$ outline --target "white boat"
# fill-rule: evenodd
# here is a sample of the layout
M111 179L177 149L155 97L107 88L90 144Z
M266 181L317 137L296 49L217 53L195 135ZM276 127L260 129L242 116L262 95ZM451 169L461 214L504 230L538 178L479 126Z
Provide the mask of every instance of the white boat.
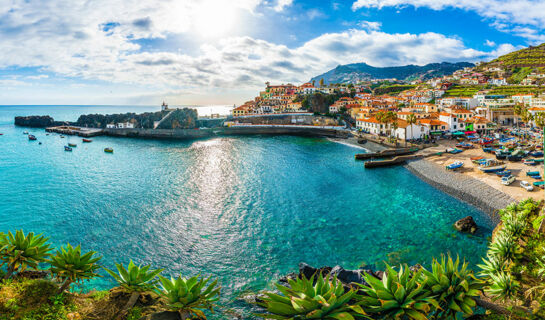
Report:
M511 175L510 176L502 177L501 179L501 183L504 185L509 185L515 181L515 177Z
M534 188L533 187L529 182L525 181L521 181L520 184L520 186L528 191L533 191Z

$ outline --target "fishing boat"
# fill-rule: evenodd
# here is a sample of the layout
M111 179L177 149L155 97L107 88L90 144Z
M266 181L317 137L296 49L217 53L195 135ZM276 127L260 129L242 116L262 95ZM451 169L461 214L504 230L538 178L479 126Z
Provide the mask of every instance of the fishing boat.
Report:
M82 141L85 143L89 143L93 141L91 139L87 139L83 138Z
M456 145L456 147L464 149L469 149L473 148L473 145L468 143L460 143Z
M517 162L521 161L523 157L519 155L515 155L511 154L512 155L508 155L506 158L508 161Z
M539 151L532 151L534 152L530 152L530 155L534 157L541 157L545 154L543 152Z
M23 134L28 134L28 131L24 131Z
M104 152L109 153L113 153L114 149L113 151L113 148L108 148L110 147L106 148L105 147Z
M538 164L533 160L535 159L525 159L521 162L523 162L523 164L533 166Z
M0 136L4 135L2 134L4 133L0 133Z
M66 151L70 151L71 153L72 149L72 148L68 146L64 146L64 150Z
M531 177L535 176L539 176L540 174L540 172L538 171L528 171L527 170L526 175Z
M486 158L482 157L471 157L470 160L475 163L477 163L481 160L483 160Z
M457 154L462 152L464 151L456 148L448 148L447 147L446 152L453 154Z
M535 186L543 189L544 187L545 182L543 181L537 181L533 183L533 186Z
M495 148L491 147L483 147L482 150L487 153L493 153L495 152Z
M72 143L68 143L68 146L71 147L77 147L77 144Z
M449 170L454 170L462 167L465 164L461 161L457 161L453 163L446 166L446 169Z
M32 140L37 140L37 138L33 135L28 135L28 139L34 141Z
M505 176L501 178L501 183L504 185L509 185L515 181L515 177L511 175L507 176Z
M65 138L62 134L60 137L61 138Z
M500 171L496 172L496 175L501 176L507 176L511 175L512 171L511 173L511 170L502 170L504 171Z
M499 161L497 161L493 159L489 159L479 166L479 170L486 173L490 173L495 172L502 171L506 169L506 165Z

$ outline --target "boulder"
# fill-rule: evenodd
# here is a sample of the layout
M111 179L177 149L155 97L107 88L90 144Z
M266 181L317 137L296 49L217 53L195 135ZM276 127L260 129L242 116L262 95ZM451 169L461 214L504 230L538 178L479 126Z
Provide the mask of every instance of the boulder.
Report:
M299 275L303 275L308 279L313 276L313 275L321 272L323 274L329 274L333 268L329 267L315 268L303 262L302 261L299 265Z
M478 229L478 227L474 220L470 215L466 217L459 220L454 223L454 227L460 232L469 233L474 234Z
M362 275L364 271L360 270L347 270L340 266L336 266L331 270L331 274L337 276L337 279L346 284L354 283L365 284L367 284L366 283Z

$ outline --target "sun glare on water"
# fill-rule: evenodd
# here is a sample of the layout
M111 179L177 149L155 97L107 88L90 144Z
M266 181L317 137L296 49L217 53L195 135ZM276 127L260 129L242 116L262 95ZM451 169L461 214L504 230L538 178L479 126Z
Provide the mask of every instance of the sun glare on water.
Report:
M195 31L203 37L218 37L226 35L230 31L232 30L236 19L236 7L232 5L229 1L219 0L206 0L201 4L196 13L194 23Z

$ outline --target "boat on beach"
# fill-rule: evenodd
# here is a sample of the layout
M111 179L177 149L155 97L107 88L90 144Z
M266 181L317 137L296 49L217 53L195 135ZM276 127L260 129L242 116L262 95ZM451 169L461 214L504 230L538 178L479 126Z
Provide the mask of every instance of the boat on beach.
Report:
M449 170L455 170L459 168L463 167L464 163L461 161L455 161L455 162L446 166L446 169Z
M113 151L113 148L110 148L108 147L104 149L104 152L107 153L113 153L114 149Z
M511 170L502 170L504 171L500 171L496 172L496 175L501 176L507 176L511 175L512 171L511 173Z
M485 161L479 166L479 170L483 172L488 173L497 172L505 170L507 166L501 162L493 159L489 159Z

